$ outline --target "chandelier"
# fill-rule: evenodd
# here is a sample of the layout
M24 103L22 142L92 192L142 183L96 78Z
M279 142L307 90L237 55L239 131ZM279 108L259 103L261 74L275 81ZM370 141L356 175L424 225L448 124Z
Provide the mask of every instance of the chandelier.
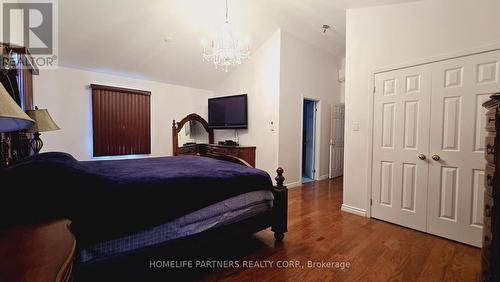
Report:
M242 63L242 60L250 58L250 49L249 42L243 42L233 31L229 23L228 14L228 0L226 0L226 12L225 23L222 28L220 33L212 39L209 46L206 41L202 41L203 49L203 61L213 63L217 69L224 69L225 72L228 72L229 68L234 65L238 65Z

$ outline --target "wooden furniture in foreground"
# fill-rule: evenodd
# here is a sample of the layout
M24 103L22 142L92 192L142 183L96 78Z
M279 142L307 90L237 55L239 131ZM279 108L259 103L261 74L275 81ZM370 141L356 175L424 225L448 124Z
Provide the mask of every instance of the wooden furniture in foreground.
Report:
M60 220L32 225L25 225L13 227L5 230L0 230L0 281L71 281L72 264L75 253L76 242L72 234L68 228L70 222L67 220Z
M492 96L490 100L482 105L488 109L486 116L486 125L487 135L485 139L485 156L487 163L485 167L485 175L484 181L485 185L484 202L484 213L482 259L482 281L499 281L500 277L500 239L499 241L500 214L498 208L500 201L499 197L500 185L500 171L496 171L496 167L500 165L500 147L497 141L500 137L500 92Z
M184 155L200 155L205 156L209 155L216 156L225 156L226 160L230 158L226 156L230 156L233 162L238 162L255 168L256 156L256 146L241 146L219 145L214 144L214 134L212 129L210 129L208 124L205 119L196 114L190 114L179 122L173 121L172 129L173 145L173 156ZM192 144L179 147L179 134L182 130L185 124L191 121L198 121L208 133L209 137L209 144Z

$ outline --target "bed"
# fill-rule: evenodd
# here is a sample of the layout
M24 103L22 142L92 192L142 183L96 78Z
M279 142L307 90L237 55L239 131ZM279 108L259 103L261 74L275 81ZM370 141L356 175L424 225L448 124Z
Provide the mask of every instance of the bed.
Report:
M45 220L51 218L68 218L72 221L71 228L77 239L78 251L76 262L79 267L104 263L143 252L148 249L188 242L203 241L225 236L230 237L234 234L253 233L271 227L278 241L282 240L287 229L287 189L283 185L283 169L278 169L277 186L273 186L270 176L266 172L243 165L236 159L226 156L187 156L123 160L80 162L68 154L55 152L37 155L22 161L1 172L1 178L8 188L3 190L0 204L1 224L8 225L29 221Z

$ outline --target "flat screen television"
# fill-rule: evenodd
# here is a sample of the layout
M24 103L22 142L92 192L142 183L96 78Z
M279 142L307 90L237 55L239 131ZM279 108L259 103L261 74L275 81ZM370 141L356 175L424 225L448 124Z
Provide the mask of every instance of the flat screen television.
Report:
M212 98L208 100L208 117L209 127L212 129L245 129L248 127L247 116L247 94L239 95L223 97Z

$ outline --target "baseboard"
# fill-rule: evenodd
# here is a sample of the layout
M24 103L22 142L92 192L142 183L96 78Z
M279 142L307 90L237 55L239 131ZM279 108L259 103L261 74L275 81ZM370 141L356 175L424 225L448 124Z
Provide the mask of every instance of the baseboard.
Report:
M348 205L342 204L341 208L341 212L342 211L350 213L364 217L368 216L367 215L366 211L367 210L354 207Z
M286 187L290 189L290 188L294 188L299 187L303 184L299 181L300 182L296 182L285 184Z
M329 179L329 175L327 174L325 175L323 175L318 178L318 181Z

